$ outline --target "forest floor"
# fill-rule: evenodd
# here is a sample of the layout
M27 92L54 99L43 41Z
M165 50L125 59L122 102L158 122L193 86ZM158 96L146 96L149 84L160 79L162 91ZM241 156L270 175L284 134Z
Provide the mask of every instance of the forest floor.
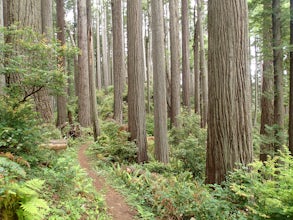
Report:
M91 167L89 158L86 156L85 152L88 148L88 144L83 144L79 150L78 153L78 158L80 165L83 169L85 169L88 174L89 177L93 179L93 183L96 190L100 192L105 192L105 198L106 204L108 211L108 213L112 216L113 220L133 220L137 214L137 212L128 205L122 195L117 192L117 191L107 184L105 179L101 176L97 175L97 174Z

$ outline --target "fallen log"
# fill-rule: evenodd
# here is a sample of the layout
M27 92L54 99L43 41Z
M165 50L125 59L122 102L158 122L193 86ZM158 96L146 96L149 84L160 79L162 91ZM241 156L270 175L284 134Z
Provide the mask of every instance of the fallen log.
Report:
M57 151L62 150L67 148L67 140L61 139L57 140L50 140L49 143L45 144L42 144L41 147L43 148Z

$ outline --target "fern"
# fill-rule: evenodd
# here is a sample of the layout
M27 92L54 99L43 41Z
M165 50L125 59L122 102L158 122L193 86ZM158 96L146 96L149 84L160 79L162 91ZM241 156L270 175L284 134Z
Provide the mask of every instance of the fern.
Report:
M9 177L9 179L18 178L23 178L26 176L26 172L25 171L20 165L15 162L12 161L5 157L0 157L0 175L2 175L5 177Z

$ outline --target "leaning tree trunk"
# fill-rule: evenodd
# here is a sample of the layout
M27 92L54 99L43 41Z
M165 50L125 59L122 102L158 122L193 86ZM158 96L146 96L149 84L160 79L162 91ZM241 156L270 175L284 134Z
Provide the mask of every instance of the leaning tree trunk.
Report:
M135 140L138 148L138 162L142 163L148 161L147 151L146 136L145 112L144 93L144 81L143 58L143 53L142 46L143 42L142 37L142 8L141 0L127 0L127 26L128 40L127 44L128 52L128 125L132 140Z
M78 57L79 70L78 79L78 119L81 126L85 127L89 127L91 123L90 104L89 78L88 59L88 51L87 28L87 15L86 0L79 0L78 3L78 45L81 51Z
M180 113L180 66L179 33L179 4L178 0L170 0L169 4L170 16L170 37L171 65L171 124L176 127L180 126L179 125L179 122L178 117Z
M118 123L122 124L123 120L123 94L125 78L124 69L125 71L124 64L124 53L123 34L123 30L122 9L121 0L112 0L112 13L113 35L113 60L114 82L114 118Z
M208 22L209 38L208 43L209 47L208 51L209 55L209 116L206 170L206 183L220 183L225 180L225 175L234 169L237 163L246 164L252 162L251 118L250 105L250 85L248 65L248 9L246 0L233 1L232 5L230 0L210 0L208 7Z

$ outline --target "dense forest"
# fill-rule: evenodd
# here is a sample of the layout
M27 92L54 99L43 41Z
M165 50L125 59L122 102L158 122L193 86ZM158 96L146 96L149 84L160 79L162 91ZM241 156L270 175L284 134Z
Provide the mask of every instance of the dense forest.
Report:
M293 219L293 0L71 0L0 0L0 219L6 220L21 219L29 220L100 219L176 219L180 220L221 219Z

